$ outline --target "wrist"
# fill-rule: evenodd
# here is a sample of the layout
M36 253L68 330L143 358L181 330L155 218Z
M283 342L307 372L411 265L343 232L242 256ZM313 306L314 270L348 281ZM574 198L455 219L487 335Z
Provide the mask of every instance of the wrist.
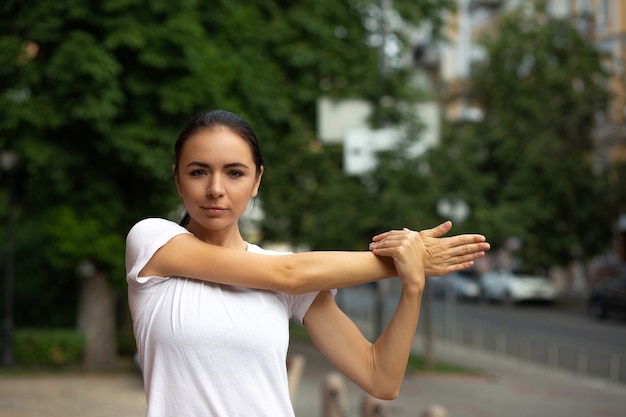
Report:
M416 297L421 297L424 291L425 286L425 282L422 280L421 282L411 281L403 281L402 292L409 296Z

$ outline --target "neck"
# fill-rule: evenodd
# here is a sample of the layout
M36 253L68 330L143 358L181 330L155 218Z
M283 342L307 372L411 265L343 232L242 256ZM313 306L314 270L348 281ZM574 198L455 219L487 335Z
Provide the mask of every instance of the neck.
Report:
M186 227L191 233L204 242L214 245L239 250L247 250L247 244L241 235L241 234L237 226L231 230L223 229L217 230L213 230L202 228L196 223L190 222Z

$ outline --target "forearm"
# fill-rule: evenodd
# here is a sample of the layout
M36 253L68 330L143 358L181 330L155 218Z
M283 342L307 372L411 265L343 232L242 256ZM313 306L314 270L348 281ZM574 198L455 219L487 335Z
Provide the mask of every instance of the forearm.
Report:
M392 258L377 256L369 252L318 251L293 254L287 257L288 263L285 280L287 286L283 291L293 294L347 287L397 276L396 269Z
M372 370L374 390L377 396L388 399L395 398L399 391L406 369L408 359L413 345L419 314L423 289L409 290L403 287L398 305L390 323L372 346Z

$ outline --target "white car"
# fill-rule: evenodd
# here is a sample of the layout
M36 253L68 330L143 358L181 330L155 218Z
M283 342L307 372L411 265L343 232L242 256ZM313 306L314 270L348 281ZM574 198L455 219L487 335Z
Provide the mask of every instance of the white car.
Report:
M433 295L438 298L445 298L447 294L457 298L457 299L470 300L477 300L480 294L479 276L474 270L463 270L440 277L434 277L428 280Z
M480 279L481 296L481 300L488 302L493 301L502 302L506 304L513 304L526 301L535 301L552 302L556 300L557 292L553 284L548 278L536 275L526 275L516 274L506 271L486 272Z

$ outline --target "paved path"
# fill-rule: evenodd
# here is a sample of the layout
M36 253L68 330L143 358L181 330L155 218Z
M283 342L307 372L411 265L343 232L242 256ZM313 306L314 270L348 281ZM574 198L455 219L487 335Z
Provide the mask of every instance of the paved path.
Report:
M0 417L142 417L145 413L145 401L142 382L138 374L131 372L125 373L91 374L54 374L7 376L0 376Z
M626 387L541 368L491 356L483 353L438 343L435 350L439 359L482 371L475 375L451 375L407 374L398 399L385 403L391 417L418 417L427 405L435 403L443 405L451 417L626 417ZM0 417L140 417L144 415L145 405L141 379L135 372L101 374L60 374L0 376ZM298 386L295 409L297 417L321 417L322 387L325 377L335 369L307 342L293 340L290 352L303 354L306 359L303 377ZM347 382L349 400L347 417L359 417L363 394L357 387Z

